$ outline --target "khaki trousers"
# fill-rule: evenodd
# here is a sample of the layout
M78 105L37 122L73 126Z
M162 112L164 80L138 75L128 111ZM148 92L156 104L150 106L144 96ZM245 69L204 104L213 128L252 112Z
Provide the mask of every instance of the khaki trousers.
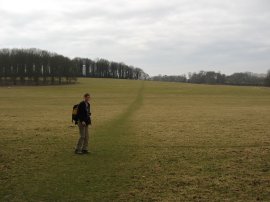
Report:
M80 136L77 144L76 149L79 151L84 150L88 150L89 133L89 129L88 125L82 125L82 124L79 120L78 124Z

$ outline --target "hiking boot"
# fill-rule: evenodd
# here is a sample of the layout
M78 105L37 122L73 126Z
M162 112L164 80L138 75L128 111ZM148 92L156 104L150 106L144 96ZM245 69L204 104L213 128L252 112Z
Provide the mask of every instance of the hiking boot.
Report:
M73 152L76 154L82 154L82 151L80 151L77 149Z
M82 150L82 153L84 154L88 154L91 153L87 150Z

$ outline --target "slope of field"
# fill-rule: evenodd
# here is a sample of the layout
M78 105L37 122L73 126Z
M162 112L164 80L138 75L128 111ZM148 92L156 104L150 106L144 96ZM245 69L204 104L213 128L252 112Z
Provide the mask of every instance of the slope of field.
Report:
M102 79L81 79L78 85L42 87L22 87L0 88L0 183L0 201L192 201L241 201L270 200L270 88L197 85L143 81ZM78 129L71 124L71 107L77 103L85 92L90 92L92 97L93 124L90 129L90 149L92 153L88 155L74 155L73 150L78 137Z

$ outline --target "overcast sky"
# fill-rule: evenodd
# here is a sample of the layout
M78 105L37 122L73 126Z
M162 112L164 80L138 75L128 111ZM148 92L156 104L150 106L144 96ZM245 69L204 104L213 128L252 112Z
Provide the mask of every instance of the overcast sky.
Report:
M270 0L142 0L4 0L0 0L0 48L27 48L34 47L59 53L72 58L77 56L82 57L88 57L92 59L103 58L136 66L141 68L151 75L164 74L180 74L202 70L215 70L228 74L241 71L250 71L264 74L270 67Z

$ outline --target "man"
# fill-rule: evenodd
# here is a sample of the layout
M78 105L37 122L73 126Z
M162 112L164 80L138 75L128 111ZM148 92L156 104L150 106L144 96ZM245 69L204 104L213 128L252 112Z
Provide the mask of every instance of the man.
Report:
M85 154L89 153L88 150L89 133L88 129L91 124L91 120L90 103L89 104L90 98L90 94L88 93L86 93L83 97L84 100L78 105L78 110L77 114L78 118L78 125L79 129L80 137L77 144L75 152L77 154Z

